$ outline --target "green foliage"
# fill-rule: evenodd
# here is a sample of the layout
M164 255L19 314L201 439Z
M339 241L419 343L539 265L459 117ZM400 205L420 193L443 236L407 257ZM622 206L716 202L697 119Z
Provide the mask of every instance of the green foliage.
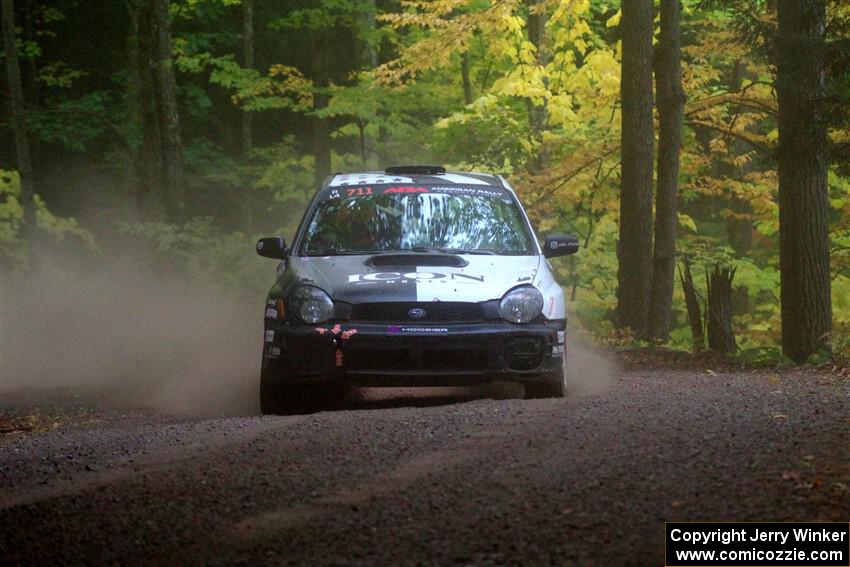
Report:
M47 143L56 142L67 148L84 152L90 144L104 135L108 130L108 109L113 103L110 92L96 91L78 98L61 100L44 110L33 111L28 114L28 128L42 141Z
M619 3L602 0L542 1L535 9L546 15L546 53L539 53L528 36L528 4L518 0L405 0L395 3L337 0L267 3L255 7L256 69L243 67L240 0L174 0L170 3L187 186L215 206L182 224L121 220L119 234L146 242L163 259L208 284L255 290L267 283L267 271L256 271L251 244L255 229L291 235L315 186L312 149L315 119L328 121L334 171L381 168L393 163L434 161L460 169L482 169L509 175L539 233L570 232L581 238L580 254L552 261L578 319L586 329L605 340L628 345L633 338L616 333L610 319L615 308L620 170L620 82ZM776 21L764 2L685 0L682 25L684 87L687 95L680 177L679 257L690 259L698 291L705 296L705 272L716 264L736 266L733 322L744 364L786 364L777 347L780 336L776 149L778 133L772 68L764 56ZM90 25L71 0L30 3L32 32L21 29L17 45L39 95L26 113L31 136L44 162L63 172L70 154L109 179L99 199L127 199L137 174L132 168L142 137L137 66L124 48L78 57L58 30L67 25ZM850 359L850 164L847 101L846 33L850 16L847 4L829 0L829 50L836 65L829 82L830 139L835 156L828 176L835 353ZM4 256L26 257L19 238L22 220L17 173L0 172L0 231ZM94 233L81 221L54 216L38 199L39 224L53 236L95 248ZM691 341L682 290L676 285L670 347L689 350ZM45 195L71 210L88 197L87 187L63 187ZM239 122L244 112L253 113L255 138L252 152L240 151ZM235 196L254 214L254 225L240 226L228 212ZM116 21L115 45L132 47L133 25ZM316 48L324 50L329 84L318 88ZM327 107L313 108L318 94L328 100ZM97 227L98 234L111 235L112 225ZM751 35L752 43L740 42L741 31Z
M5 257L12 257L20 260L22 245L19 235L20 227L23 221L24 211L20 203L20 177L17 171L0 170L0 254Z
M770 346L763 347L755 347L742 350L732 356L737 362L746 366L757 368L762 367L786 367L793 366L794 362L783 354L780 348Z
M16 267L24 267L28 260L27 243L22 237L21 233L24 226L25 213L20 201L21 195L20 174L16 171L0 170L0 260ZM52 245L67 246L71 249L82 249L91 254L99 255L101 251L92 232L82 227L74 218L57 216L50 212L40 196L35 194L34 201L36 228L40 237L46 237L46 242Z
M121 222L118 227L119 233L152 245L153 257L169 267L169 271L175 275L187 277L214 290L218 289L244 293L247 297L260 295L267 284L268 263L261 262L254 253L251 239L242 232L227 233L210 217L197 217L184 224L171 224L159 222Z

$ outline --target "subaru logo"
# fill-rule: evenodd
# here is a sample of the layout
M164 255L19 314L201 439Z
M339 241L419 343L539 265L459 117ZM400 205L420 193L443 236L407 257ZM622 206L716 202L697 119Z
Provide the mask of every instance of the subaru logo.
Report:
M413 308L408 311L408 314L411 318L418 319L422 318L427 314L425 310L420 308Z

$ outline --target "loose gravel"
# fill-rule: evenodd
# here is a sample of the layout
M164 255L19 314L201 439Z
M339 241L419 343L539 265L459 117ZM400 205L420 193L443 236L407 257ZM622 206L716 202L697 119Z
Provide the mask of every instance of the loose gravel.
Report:
M0 564L141 564L429 565L663 565L664 521L850 521L850 379L811 372L636 371L620 373L606 391L559 400L434 399L427 402L364 402L353 408L302 416L187 419L138 410L109 409L62 395L39 408L38 427L7 428L0 438ZM7 423L21 423L37 403L24 395L3 395L0 411Z

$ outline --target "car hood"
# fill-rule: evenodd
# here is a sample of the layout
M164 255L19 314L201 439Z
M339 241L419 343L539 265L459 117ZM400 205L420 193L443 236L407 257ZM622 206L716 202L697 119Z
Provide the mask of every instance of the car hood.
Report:
M326 291L334 300L351 303L417 301L450 301L479 302L501 298L504 293L517 285L532 284L539 268L540 256L396 254L390 256L369 256L291 257L286 271L300 283L314 285Z

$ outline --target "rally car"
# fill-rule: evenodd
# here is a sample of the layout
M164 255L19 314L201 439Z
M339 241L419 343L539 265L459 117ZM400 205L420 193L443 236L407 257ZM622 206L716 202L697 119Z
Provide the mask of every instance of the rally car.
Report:
M322 405L341 395L347 386L440 386L473 385L494 381L516 381L525 384L526 397L563 397L566 392L566 324L563 291L553 276L547 258L576 253L579 241L568 235L547 235L542 248L514 191L503 177L484 173L448 172L440 166L399 166L376 172L331 175L311 200L290 248L281 237L262 238L255 247L260 256L281 260L265 308L265 336L261 372L260 399L262 413L291 413Z

